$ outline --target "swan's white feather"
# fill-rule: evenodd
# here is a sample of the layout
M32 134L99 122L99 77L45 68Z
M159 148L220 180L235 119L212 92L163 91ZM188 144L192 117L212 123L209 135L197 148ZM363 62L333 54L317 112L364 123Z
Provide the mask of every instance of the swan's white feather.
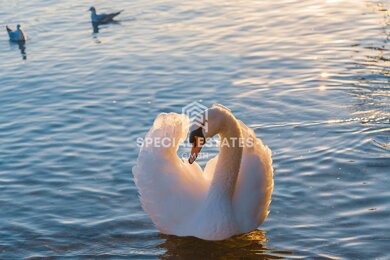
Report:
M146 146L142 147L136 165L133 169L136 184L139 190L142 205L145 211L147 212L158 229L167 234L174 234L180 231L181 227L192 215L203 198L202 196L206 193L207 186L202 175L202 171L199 165L195 163L191 165L186 161L181 160L176 154L179 145L187 135L188 131L188 118L184 115L172 114L160 114L156 119L152 128L145 137L145 142L148 140L162 140L166 138L173 140L174 145L166 147L155 145Z
M244 149L239 173L233 198L230 202L218 197L218 192L214 192L217 197L207 196L214 193L209 190L211 181L215 172L218 159L218 155L207 163L204 173L196 162L192 165L177 156L178 145L187 137L189 120L186 116L172 113L168 114L163 113L158 116L146 137L152 139L168 137L175 141L175 145L171 147L160 147L150 146L141 148L137 162L133 169L136 184L138 188L142 205L158 229L163 233L184 236L194 236L211 240L220 240L256 229L264 220L267 216L273 188L273 176L271 152L256 136L252 129L240 122L241 131L244 138L255 138L255 145Z

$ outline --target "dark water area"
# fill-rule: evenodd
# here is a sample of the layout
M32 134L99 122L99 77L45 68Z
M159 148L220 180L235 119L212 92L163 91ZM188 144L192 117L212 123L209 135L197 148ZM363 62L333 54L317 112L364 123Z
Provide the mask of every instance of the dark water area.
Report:
M319 0L299 1L205 1L197 2L151 1L96 1L95 6L105 11L125 9L119 23L102 26L94 33L88 13L89 4L78 1L0 1L0 27L22 23L30 40L22 47L8 42L5 29L0 31L0 258L68 257L159 258L259 258L388 259L390 238L390 4L386 1ZM256 133L273 151L275 189L268 219L256 231L224 241L213 242L162 235L155 228L141 207L131 171L138 154L136 139L145 135L157 115L162 112L181 112L182 107L194 101L210 106L218 102L230 108L239 119L254 129ZM217 151L211 149L204 151L214 155Z

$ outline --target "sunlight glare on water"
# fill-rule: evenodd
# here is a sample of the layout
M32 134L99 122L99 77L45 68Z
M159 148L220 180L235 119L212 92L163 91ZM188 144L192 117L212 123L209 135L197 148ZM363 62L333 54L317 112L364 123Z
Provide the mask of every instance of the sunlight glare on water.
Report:
M388 259L390 201L390 57L389 48L390 4L386 1L343 0L215 1L180 2L174 1L94 1L95 6L102 11L126 10L120 17L120 23L101 26L98 33L93 32L88 11L90 4L75 0L63 1L0 1L0 26L22 24L29 38L24 48L9 42L4 28L0 33L0 258L58 257L169 258L244 257L283 258ZM252 128L273 151L275 187L269 217L256 231L224 241L212 242L162 235L155 228L141 207L131 171L138 154L136 139L145 135L160 112L180 112L183 106L199 99L206 107L218 102L230 108L237 117ZM215 155L217 151L210 149L203 152ZM203 166L207 158L199 161Z

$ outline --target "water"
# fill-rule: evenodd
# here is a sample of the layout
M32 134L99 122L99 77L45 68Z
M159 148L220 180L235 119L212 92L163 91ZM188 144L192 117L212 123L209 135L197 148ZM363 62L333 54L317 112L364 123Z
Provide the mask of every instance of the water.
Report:
M89 5L76 0L64 1L2 1L0 5L1 29L7 24L22 23L30 39L22 55L19 46L8 42L5 29L0 32L0 258L107 256L129 258L212 257L319 258L388 259L390 204L390 52L390 3L385 1L324 0L294 1L200 1L196 2L158 1L95 1L98 9L109 10L125 9L120 23L101 27L99 33L93 34L87 10ZM254 128L257 134L273 151L275 174L275 188L269 217L257 231L224 242L209 242L191 238L180 238L162 235L156 230L140 206L131 171L137 156L136 138L144 136L158 113L171 111L180 113L182 107L191 102L201 100L203 105L221 103L230 108L238 118Z

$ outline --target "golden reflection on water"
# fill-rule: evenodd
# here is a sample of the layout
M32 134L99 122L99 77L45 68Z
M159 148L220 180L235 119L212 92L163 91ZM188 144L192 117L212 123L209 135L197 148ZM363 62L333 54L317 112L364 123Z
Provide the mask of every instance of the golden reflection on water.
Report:
M161 258L164 259L176 258L191 259L210 259L208 258L219 259L254 258L259 259L281 259L293 254L293 252L272 250L267 248L266 243L268 241L266 237L266 232L261 230L256 230L249 233L233 237L227 240L221 241L208 241L192 237L180 237L160 234L160 237L165 241L157 246L157 248L167 250Z
M359 55L355 58L356 62L356 67L360 69L360 75L354 88L352 94L358 102L353 109L353 114L360 117L362 123L389 122L390 112L389 100L390 94L389 87L389 78L390 72L388 64L390 60L388 56L390 37L390 33L388 27L390 24L389 6L383 1L379 2L368 4L369 8L374 10L380 14L384 18L378 21L382 27L380 36L383 40L373 41L368 41L367 43L355 45L356 51ZM376 133L381 132L385 133L387 128L374 130ZM381 145L386 147L387 143ZM362 60L361 56L365 57ZM380 142L374 139L375 142Z

